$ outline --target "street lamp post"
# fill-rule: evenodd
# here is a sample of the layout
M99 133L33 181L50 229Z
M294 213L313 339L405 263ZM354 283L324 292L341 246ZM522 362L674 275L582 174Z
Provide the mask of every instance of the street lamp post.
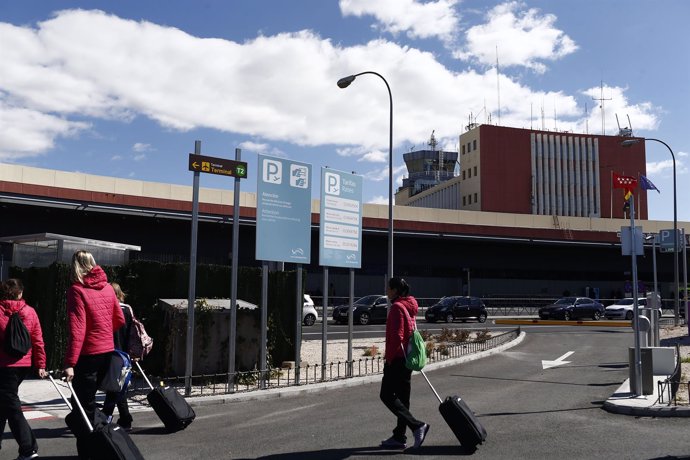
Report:
M394 225L393 220L393 134L393 103L391 90L389 85L385 78L377 72L370 71L366 71L360 73L341 78L337 83L338 87L345 89L360 75L371 74L375 75L382 79L387 88L389 96L390 119L389 126L389 185L388 208L388 272L388 278L394 277L393 270L393 229Z
M679 281L678 258L678 242L677 219L677 204L676 181L676 162L674 153L668 144L658 139L652 138L636 138L634 139L627 139L621 142L621 146L628 147L637 143L641 140L658 142L664 145L669 151L672 157L673 173L673 214L674 262L674 325L679 326Z

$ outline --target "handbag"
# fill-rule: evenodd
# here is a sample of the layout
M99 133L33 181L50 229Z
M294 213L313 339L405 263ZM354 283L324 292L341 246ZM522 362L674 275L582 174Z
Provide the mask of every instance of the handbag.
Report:
M105 392L112 392L119 393L126 389L131 380L132 370L131 361L128 355L122 351L115 349L111 354L108 369L103 379L100 384L99 389Z

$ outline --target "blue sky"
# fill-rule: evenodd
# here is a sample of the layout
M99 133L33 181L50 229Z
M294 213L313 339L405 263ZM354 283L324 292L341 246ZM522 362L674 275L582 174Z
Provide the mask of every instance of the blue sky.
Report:
M363 71L376 71L384 76L392 89L394 110L394 176L398 184L406 173L401 154L412 149L425 148L433 129L440 146L453 150L471 114L480 123L499 121L498 89L500 85L500 125L542 128L560 130L616 134L616 113L624 127L629 115L635 135L662 139L676 153L679 220L690 221L690 138L686 135L690 111L687 19L690 15L690 2L679 0L563 0L559 1L365 0L109 1L3 0L0 9L0 161L61 170L188 185L193 181L186 162L196 140L202 140L202 154L233 159L235 147L241 147L251 177L242 183L242 191L255 192L256 154L276 155L311 163L317 172L322 165L364 175L364 200L387 203L388 95L382 80L370 75L359 77L347 90L336 87L338 78ZM647 142L648 177L663 191L648 193L650 219L672 220L672 157L662 144ZM201 186L233 189L228 178L204 175ZM604 123L598 99L604 96Z

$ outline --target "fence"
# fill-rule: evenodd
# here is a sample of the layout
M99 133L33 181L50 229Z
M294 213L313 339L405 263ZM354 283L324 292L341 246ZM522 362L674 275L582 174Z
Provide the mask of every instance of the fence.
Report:
M291 368L276 368L263 372L259 370L236 373L234 379L228 374L195 375L191 377L191 396L206 396L254 391L259 390L321 383L378 374L383 372L384 359L379 357L332 362L325 365L309 365L295 369ZM445 344L441 347L437 347L428 356L429 363L439 362L491 349L511 341L520 336L519 328L484 339L452 344ZM134 379L130 390L136 399L149 392L142 379ZM185 376L176 376L164 379L167 384L183 391L185 384ZM150 381L159 381L154 376Z

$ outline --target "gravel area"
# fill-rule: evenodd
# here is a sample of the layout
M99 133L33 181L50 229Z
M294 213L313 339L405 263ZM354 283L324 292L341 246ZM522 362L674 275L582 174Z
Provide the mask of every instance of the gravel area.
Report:
M677 343L680 344L680 350L681 358L690 361L690 337L688 334L688 325L683 326L678 326L664 327L660 328L660 342L661 346L665 346L674 347ZM683 362L681 365L681 383L677 395L677 401L679 405L689 405L690 397L688 393L688 387L687 383L690 377L690 362Z

